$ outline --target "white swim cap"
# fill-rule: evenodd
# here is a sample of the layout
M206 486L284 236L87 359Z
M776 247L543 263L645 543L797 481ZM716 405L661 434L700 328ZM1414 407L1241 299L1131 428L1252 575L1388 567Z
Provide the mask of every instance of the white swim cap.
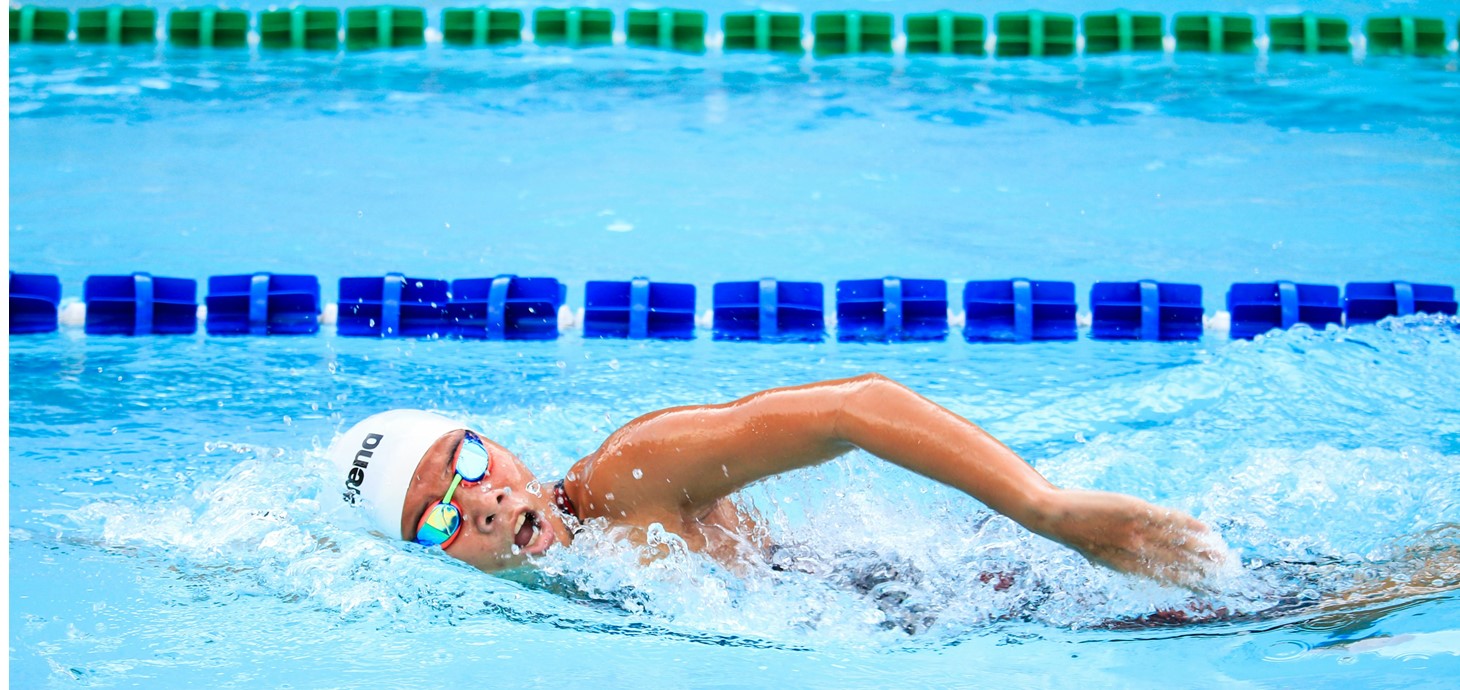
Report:
M420 410L401 409L375 414L356 424L333 442L327 453L335 468L334 476L344 502L363 508L373 527L387 535L399 535L409 541L409 536L400 533L400 526L406 495L415 470L428 449L444 434L466 428L465 424L432 412Z

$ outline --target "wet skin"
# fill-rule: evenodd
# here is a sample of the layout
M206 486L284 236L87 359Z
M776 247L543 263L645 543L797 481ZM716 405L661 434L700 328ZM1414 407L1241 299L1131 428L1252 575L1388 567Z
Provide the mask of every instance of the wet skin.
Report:
M725 404L678 407L645 414L613 433L598 449L572 466L565 480L565 490L583 519L602 518L632 537L654 522L685 539L689 547L730 563L745 550L765 547L764 531L728 497L759 479L826 461L857 449L958 489L1032 531L1071 548L1099 565L1189 587L1198 587L1224 555L1204 538L1208 528L1188 515L1121 494L1055 488L1015 453L971 422L878 374L851 378L769 390ZM484 570L493 571L524 564L526 554L540 553L554 543L571 544L571 533L553 504L551 485L528 491L535 478L510 451L483 438L494 462L483 482L459 487L453 501L462 509L463 529L446 552ZM402 537L412 539L421 514L443 496L453 477L452 457L464 431L445 434L420 460L401 518ZM522 515L531 515L540 528L527 539L516 528Z
M461 510L461 529L445 551L451 555L489 573L525 565L529 556L539 555L555 544L571 545L572 529L554 502L551 483L541 484L514 454L489 439L479 436L492 457L489 472L479 483L461 482L451 500ZM764 550L766 542L755 518L727 497L714 502L710 509L687 520L676 511L655 510L628 495L621 501L609 490L605 499L585 489L583 477L591 473L597 453L577 463L565 482L565 491L584 518L605 518L628 537L640 542L647 526L657 523L683 537L691 548L731 563L745 548ZM401 520L401 535L413 541L422 516L444 496L453 478L455 454L465 435L465 429L442 435L420 459L406 497ZM519 516L528 515L528 526L537 525L530 541L514 550Z

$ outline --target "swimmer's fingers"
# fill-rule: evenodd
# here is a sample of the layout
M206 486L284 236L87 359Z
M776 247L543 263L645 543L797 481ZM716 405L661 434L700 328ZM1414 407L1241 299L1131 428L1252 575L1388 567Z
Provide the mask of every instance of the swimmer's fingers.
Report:
M1179 511L1158 507L1130 496L1102 492L1064 491L1061 497L1061 512L1051 532L1057 540L1076 550L1093 562L1123 572L1198 591L1209 590L1208 581L1225 560L1219 541L1206 525Z
M1180 518L1181 527L1169 530L1166 538L1150 556L1148 576L1164 583L1183 587L1198 593L1209 593L1215 590L1212 580L1218 569L1226 564L1226 550L1207 526L1183 514L1176 513Z

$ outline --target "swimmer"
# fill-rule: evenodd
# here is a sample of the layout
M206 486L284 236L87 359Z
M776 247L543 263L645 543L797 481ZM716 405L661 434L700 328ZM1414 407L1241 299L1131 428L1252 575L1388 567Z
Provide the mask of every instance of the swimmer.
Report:
M957 489L1035 533L1075 550L1096 565L1196 589L1225 557L1205 525L1186 514L1122 494L1055 487L1006 446L974 424L882 375L871 375L768 390L725 404L676 407L642 415L611 434L598 449L577 462L560 482L543 484L510 450L442 415L418 410L396 410L369 416L334 441L328 452L343 501L363 510L374 529L391 537L433 546L488 573L529 565L532 558L554 547L572 547L574 525L597 519L641 537L654 523L680 536L691 549L732 564L750 549L767 551L772 547L752 515L732 498L737 491L761 479L827 461L857 449Z

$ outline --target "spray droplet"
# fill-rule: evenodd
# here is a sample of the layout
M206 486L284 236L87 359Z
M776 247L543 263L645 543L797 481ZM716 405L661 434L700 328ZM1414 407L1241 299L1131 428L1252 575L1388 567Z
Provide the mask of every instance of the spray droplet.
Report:
M642 469L636 468L632 472L633 477L636 479L641 479L643 475Z

